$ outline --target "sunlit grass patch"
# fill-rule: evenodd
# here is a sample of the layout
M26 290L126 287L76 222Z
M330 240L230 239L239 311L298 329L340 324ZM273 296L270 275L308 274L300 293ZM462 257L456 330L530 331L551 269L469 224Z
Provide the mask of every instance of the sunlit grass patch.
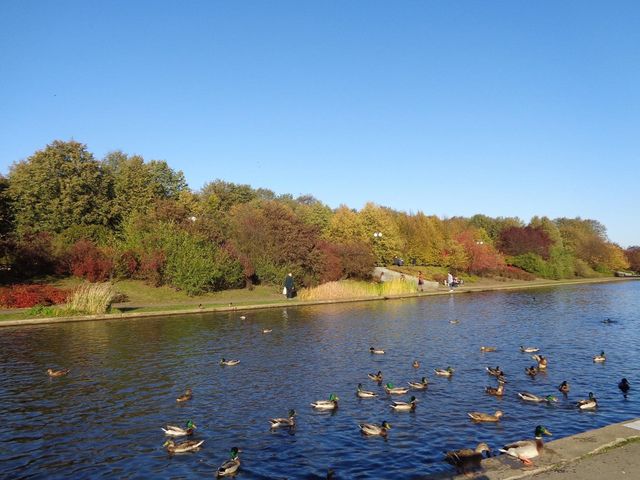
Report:
M330 300L350 298L376 297L380 296L410 294L417 292L417 285L412 282L399 279L396 279L378 284L369 282L348 280L331 282L326 283L313 288L302 289L298 294L299 300Z

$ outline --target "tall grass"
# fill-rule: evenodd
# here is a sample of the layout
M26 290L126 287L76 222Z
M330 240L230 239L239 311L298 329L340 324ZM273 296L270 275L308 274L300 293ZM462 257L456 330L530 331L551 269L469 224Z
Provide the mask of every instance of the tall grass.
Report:
M417 286L415 283L399 279L396 279L378 284L369 282L346 280L326 283L313 288L303 289L299 292L298 297L302 300L329 300L351 298L373 297L382 296L408 294L417 292Z
M110 308L112 302L116 295L116 291L111 283L107 282L105 283L90 283L84 284L76 289L67 302L65 308L68 312L90 314L102 314L107 312Z

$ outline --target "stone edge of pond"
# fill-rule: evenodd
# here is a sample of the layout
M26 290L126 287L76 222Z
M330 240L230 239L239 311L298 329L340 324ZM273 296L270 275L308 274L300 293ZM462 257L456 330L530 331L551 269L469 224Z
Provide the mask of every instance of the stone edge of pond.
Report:
M634 277L606 277L602 278L583 279L562 281L539 282L530 284L475 286L458 287L453 292L445 288L409 294L389 295L377 297L362 297L326 300L301 301L297 300L271 303L267 304L254 304L239 306L231 306L187 309L181 310L163 310L148 312L117 313L63 317L53 317L12 320L0 320L0 327L23 326L87 321L147 318L171 316L189 316L197 314L239 312L276 308L323 305L360 302L395 300L411 298L420 298L430 296L499 291L550 287L638 280Z
M490 458L482 462L483 470L478 477L472 477L484 480L517 480L527 478L534 475L559 469L593 455L600 453L604 454L611 449L622 445L631 440L640 439L640 418L633 418L628 420L545 443L544 450L540 457L534 460L534 465L530 467L524 467L522 463L516 459L507 455L501 455ZM464 475L458 475L451 473L442 473L422 477L423 480L440 480L449 479L456 480L469 479ZM640 470L640 457L636 462Z

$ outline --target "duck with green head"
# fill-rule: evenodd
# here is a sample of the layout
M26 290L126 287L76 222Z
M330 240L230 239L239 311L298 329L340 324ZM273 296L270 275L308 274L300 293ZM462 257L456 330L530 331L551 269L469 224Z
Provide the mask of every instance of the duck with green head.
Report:
M500 451L520 460L526 465L530 466L534 464L530 460L539 456L543 449L543 445L542 435L553 435L544 426L538 425L535 430L535 440L524 440L511 443L504 446Z
M384 389L387 394L402 395L407 393L409 389L404 387L396 387L391 383L387 383L384 387Z
M310 404L312 407L319 410L333 410L338 408L338 402L339 398L333 393L329 396L329 400L319 400Z
M589 392L589 396L588 399L585 399L578 401L576 405L577 405L579 409L584 410L592 410L597 408L598 404L593 392Z
M423 390L427 388L428 386L428 381L426 377L422 377L422 378L419 382L409 381L408 384L411 388L418 390Z
M356 395L360 398L374 398L378 396L376 392L370 391L364 389L362 383L359 383L357 389Z
M232 475L236 473L240 466L240 459L238 454L242 451L237 447L233 447L230 452L230 458L226 461L218 468L217 473L217 477L222 477Z
M450 377L452 376L454 372L453 368L449 366L445 369L438 368L434 369L435 374L439 376Z
M537 403L552 403L557 402L557 398L553 395L549 395L542 397L536 395L529 392L519 392L518 395L521 399L528 402Z
M167 425L166 428L162 428L166 436L178 437L183 436L189 436L193 434L196 426L191 419L186 422L185 428L180 427L171 425Z
M294 409L290 409L288 413L288 418L276 418L270 419L270 428L273 429L283 427L291 428L295 427L295 419L296 413Z
M411 396L410 401L408 402L397 401L393 401L390 407L397 411L415 411L418 401L415 396Z
M383 421L380 425L367 423L359 424L359 427L362 434L370 436L381 436L386 437L388 432L391 428L391 425L387 421Z
M600 351L602 352L598 355L593 356L593 362L597 363L601 363L606 361L605 351Z

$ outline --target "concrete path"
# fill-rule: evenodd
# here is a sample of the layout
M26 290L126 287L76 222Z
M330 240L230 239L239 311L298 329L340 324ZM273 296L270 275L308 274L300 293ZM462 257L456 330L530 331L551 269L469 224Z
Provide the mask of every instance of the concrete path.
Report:
M477 480L516 480L521 479L544 480L610 480L627 479L640 480L640 418L611 425L554 441L546 443L541 456L533 460L534 466L526 467L518 460L506 455L491 458L483 461L484 471L476 473L473 477L450 474L438 474L423 478L431 480L441 480L446 479L459 480L473 478Z
M381 281L387 281L395 279L399 279L403 274L399 272L383 267L375 267L373 274L374 278L380 278L381 273L382 275ZM430 290L437 289L439 286L438 282L428 280L424 280L424 290ZM418 278L414 276L408 275L404 275L405 280L413 282L417 284Z

